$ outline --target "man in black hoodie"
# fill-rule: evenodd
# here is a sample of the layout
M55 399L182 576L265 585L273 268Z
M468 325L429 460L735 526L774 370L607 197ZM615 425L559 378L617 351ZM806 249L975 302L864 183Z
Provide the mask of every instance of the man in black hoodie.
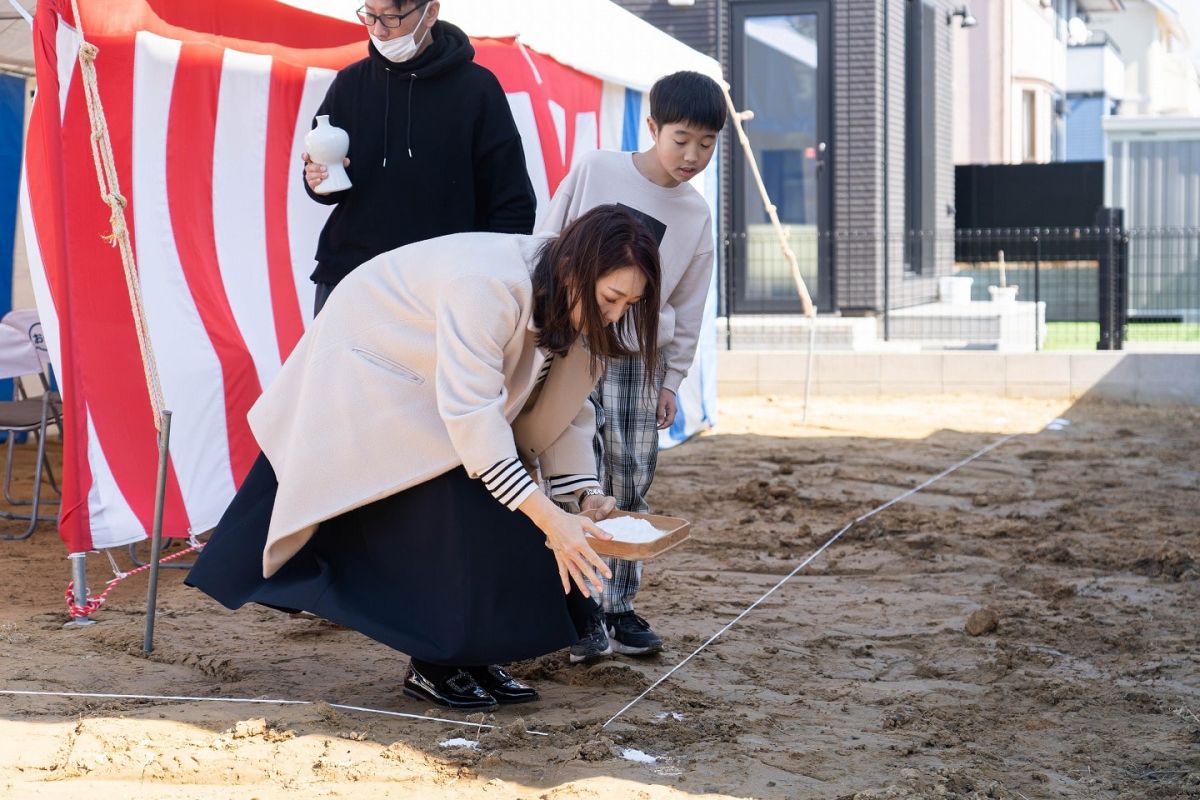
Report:
M367 0L358 15L370 31L369 56L338 72L317 113L349 133L347 171L354 187L322 196L312 191L328 173L322 165L305 163L306 190L315 201L335 206L320 235L313 278L318 312L334 286L356 267L379 254L410 243L453 233L480 231L530 234L534 223L536 199L528 177L522 143L503 90L493 73L473 62L475 52L467 36L457 27L437 20L439 0Z

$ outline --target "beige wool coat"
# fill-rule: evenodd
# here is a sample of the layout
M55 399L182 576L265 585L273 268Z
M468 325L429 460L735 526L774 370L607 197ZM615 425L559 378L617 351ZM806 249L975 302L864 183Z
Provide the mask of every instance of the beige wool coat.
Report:
M564 358L556 358L544 383L534 392L537 373L545 360L535 344L531 277L540 246L551 237L467 232L418 243L380 255L357 268L338 287L249 415L250 428L276 473L279 485L263 557L263 575L268 578L307 542L320 522L403 490L462 465L474 477L500 461L517 456L544 475L596 473L592 444L596 420L587 396L597 380L588 355L577 342Z

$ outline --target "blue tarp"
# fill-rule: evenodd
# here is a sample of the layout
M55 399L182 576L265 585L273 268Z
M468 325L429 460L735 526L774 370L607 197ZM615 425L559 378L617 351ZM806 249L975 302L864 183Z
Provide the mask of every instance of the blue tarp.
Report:
M0 74L0 315L12 309L13 261L17 214L19 183L22 163L26 82L26 78ZM13 397L12 380L2 380L0 384L0 400Z

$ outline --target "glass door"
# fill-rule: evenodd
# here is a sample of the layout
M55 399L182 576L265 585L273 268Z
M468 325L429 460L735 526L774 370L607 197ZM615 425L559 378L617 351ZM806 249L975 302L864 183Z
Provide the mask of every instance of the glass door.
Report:
M771 202L775 205L810 292L820 309L830 309L833 302L829 233L831 221L831 180L830 119L831 93L830 9L827 0L767 0L732 4L732 85L736 107L754 114L744 123ZM732 313L794 313L801 308L791 273L740 144L734 141L732 159L732 259L729 292Z

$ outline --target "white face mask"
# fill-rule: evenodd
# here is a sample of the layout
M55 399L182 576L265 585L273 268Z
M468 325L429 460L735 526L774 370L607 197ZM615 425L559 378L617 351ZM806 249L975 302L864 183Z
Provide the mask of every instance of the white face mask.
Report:
M426 2L413 33L387 40L380 40L373 33L369 34L370 39L380 54L393 63L402 63L412 59L417 53L425 37L419 43L415 39L415 33L422 28L423 22L430 3ZM428 30L424 36L428 37Z

